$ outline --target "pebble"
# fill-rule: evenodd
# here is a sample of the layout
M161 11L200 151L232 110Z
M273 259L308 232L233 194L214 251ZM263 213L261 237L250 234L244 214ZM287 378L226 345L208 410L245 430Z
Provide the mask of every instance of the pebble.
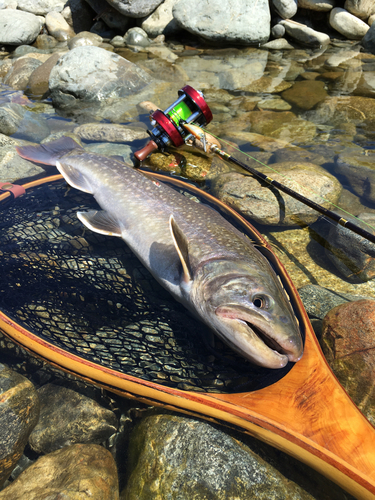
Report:
M298 4L300 8L302 8L315 11L325 12L329 12L336 4L335 0L298 0Z
M293 17L297 12L298 7L298 3L297 0L272 0L272 2L273 6L278 14L284 19L289 19Z
M174 6L177 2L177 0L164 0L152 13L142 21L141 27L147 34L149 36L153 38L159 35L163 34L168 36L172 35L181 31L181 28L178 24L173 15L172 11Z
M326 45L330 42L330 37L326 34L315 30L305 25L292 20L283 20L279 23L284 26L287 34L292 38L301 43L305 44L309 46L318 46L318 47Z

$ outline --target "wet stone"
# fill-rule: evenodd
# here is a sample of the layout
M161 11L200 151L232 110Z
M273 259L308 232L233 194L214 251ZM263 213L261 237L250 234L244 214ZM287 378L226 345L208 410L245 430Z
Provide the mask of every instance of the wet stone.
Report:
M369 241L363 237L351 231L340 225L336 225L331 227L326 243L326 253L328 257L338 270L342 276L353 282L360 282L372 280L375 276L375 244ZM375 234L375 214L371 213L360 213L357 219L350 218L349 220L371 234Z
M138 127L133 127L117 124L106 124L88 123L74 128L74 133L78 135L82 139L88 141L117 143L126 142L132 142L132 141L145 139L149 137L145 129Z
M93 400L71 390L67 388L50 384L41 387L38 391L40 402L40 419L29 439L30 447L39 453L49 453L64 446L79 443L102 443L117 430L117 419L113 412L102 407Z
M362 300L340 305L331 310L324 318L322 344L323 351L329 363L340 382L359 408L373 425L375 424L375 397L373 388L375 383L375 300Z
M211 188L213 194L248 218L262 224L290 226L309 224L317 220L319 216L317 212L291 197L250 176L234 173L228 173L220 176L213 181ZM341 190L341 186L337 179L316 165L305 162L285 162L272 164L272 174L267 167L259 166L258 170L272 176L272 178L316 202L329 207L330 203L326 201L322 203L322 197L334 203L337 202ZM303 186L313 186L312 190ZM274 170L280 172L275 174Z
M32 383L24 377L6 366L0 363L0 444L0 488L11 473L13 469L22 455L30 433L38 421L39 415L39 401L37 392Z
M294 84L291 88L287 90L282 93L282 97L289 103L299 107L300 109L307 110L311 109L326 98L327 94L324 82L320 81L309 80L305 81L299 81Z
M179 150L177 151L173 151L167 155L160 153L153 153L145 162L145 164L156 171L160 170L169 172L189 179L195 181L204 181L210 170L212 159L209 157L202 154L193 154L186 150Z
M213 498L220 500L231 498L249 498L269 500L271 498L308 499L313 498L296 484L286 478L245 445L205 422L179 416L158 414L144 418L134 430L131 437L129 456L129 467L130 477L125 489L121 493L121 500L148 500L152 498Z
M372 150L368 150L355 148L355 149L344 152L338 155L335 160L335 171L336 173L344 176L352 189L356 194L371 202L375 202L375 152Z
M117 471L115 462L110 452L98 445L90 444L75 444L41 457L33 464L20 474L16 480L0 493L0 500L16 500L25 499L32 500L65 498L70 499L77 499L89 498L93 500L119 500Z

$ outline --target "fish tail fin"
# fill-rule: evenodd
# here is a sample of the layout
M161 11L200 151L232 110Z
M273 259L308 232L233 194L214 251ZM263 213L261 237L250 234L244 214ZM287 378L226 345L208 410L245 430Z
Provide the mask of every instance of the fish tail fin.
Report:
M38 163L49 165L56 165L56 162L64 155L75 149L82 149L82 146L70 137L65 136L48 143L35 146L20 146L16 147L17 153L23 158Z

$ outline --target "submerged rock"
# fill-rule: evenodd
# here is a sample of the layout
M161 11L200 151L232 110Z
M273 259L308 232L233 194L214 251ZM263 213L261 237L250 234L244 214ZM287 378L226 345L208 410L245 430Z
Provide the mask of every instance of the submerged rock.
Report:
M326 244L326 254L330 260L344 277L351 281L358 282L369 281L375 277L375 244L361 236L340 225L335 225L331 227ZM358 215L358 219L349 219L354 223L371 234L375 235L375 214L371 213L362 213Z
M307 110L311 109L319 103L323 101L327 96L324 82L320 81L310 80L304 81L298 81L289 89L284 91L282 94L283 99L284 99L291 104L298 106L300 109Z
M75 444L41 457L18 476L18 478L0 493L0 500L16 500L25 499L29 500L54 499L80 499L89 498L93 500L119 500L117 472L115 462L110 452L98 445Z
M10 86L14 89L21 90L25 90L27 87L29 79L31 75L42 63L42 62L32 57L27 57L21 58L15 60L7 74L4 79L4 83Z
M0 488L8 477L22 455L30 433L38 421L39 413L39 401L37 393L32 383L24 377L0 363L0 444ZM6 496L2 497L5 498L10 499Z
M113 412L102 407L93 400L70 389L52 384L46 384L38 390L40 402L40 419L29 438L29 443L33 450L46 454L68 445L79 443L102 443L117 430L117 418Z
M252 498L256 499L287 498L291 500L314 498L288 479L257 455L247 446L227 435L208 423L179 416L160 414L144 418L134 431L131 438L129 458L130 476L128 483L120 498L124 500L149 500L153 498L167 498L171 500L189 499L193 498L223 500L230 498Z
M132 127L119 124L109 124L87 123L75 128L74 133L78 135L82 139L89 141L102 142L106 141L112 143L130 142L148 138L149 136L145 130L139 127Z
M324 319L323 326L322 348L326 358L340 382L359 408L373 425L375 425L375 395L374 391L375 375L375 300L363 300L340 305L331 310Z
M345 176L345 177L353 191L359 196L371 202L375 202L375 151L354 148L356 149L345 151L335 158L335 171L337 174Z
M220 175L212 184L213 194L248 218L262 224L270 225L297 226L309 224L317 220L319 213L292 197L250 176L234 173ZM284 162L271 165L272 169L278 170L279 174L262 166L258 167L259 170L286 186L314 201L328 208L331 202L336 203L342 187L335 177L327 173L324 169L313 164L301 162ZM322 196L326 201L322 202Z

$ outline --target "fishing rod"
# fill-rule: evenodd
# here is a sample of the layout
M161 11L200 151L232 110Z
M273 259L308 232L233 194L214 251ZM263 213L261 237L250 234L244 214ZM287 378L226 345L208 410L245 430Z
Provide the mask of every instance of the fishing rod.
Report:
M178 91L179 98L163 112L158 109L151 113L150 118L153 129L148 132L151 138L145 147L135 153L135 157L141 162L150 154L156 150L167 151L169 146L179 147L191 139L198 139L201 143L205 152L209 151L218 155L225 160L243 168L257 178L285 193L349 230L375 244L375 234L365 230L353 222L342 217L336 213L311 200L265 174L242 162L219 148L217 144L207 143L205 133L202 128L212 120L212 114L206 102L202 93L187 85Z

